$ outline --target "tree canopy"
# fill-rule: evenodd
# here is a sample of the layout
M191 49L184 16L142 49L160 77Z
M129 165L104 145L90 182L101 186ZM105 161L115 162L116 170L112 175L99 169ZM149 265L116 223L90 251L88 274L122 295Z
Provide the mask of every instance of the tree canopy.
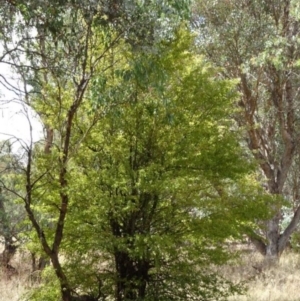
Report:
M225 78L239 78L238 88L241 94L240 100L237 104L241 109L241 113L237 118L240 126L245 128L248 137L244 137L248 147L259 164L262 176L260 180L270 193L283 196L288 202L291 210L286 210L287 203L282 206L277 207L276 212L259 234L254 232L251 238L261 252L271 258L278 258L283 251L291 235L296 229L300 218L298 173L299 139L298 94L299 70L298 66L299 56L299 42L297 37L299 29L298 3L294 1L253 1L245 3L240 1L220 1L209 2L197 1L198 11L204 20L199 39L199 49L206 54L207 58L218 66L223 68L222 73ZM290 217L286 228L280 228L285 214Z
M37 112L46 136L37 143L24 143L21 154L20 170L15 176L14 186L1 179L1 188L15 194L25 207L28 222L32 225L31 247L50 260L51 266L44 271L44 282L27 298L31 300L95 301L100 300L213 300L225 298L241 289L216 273L213 266L225 263L231 256L224 243L259 229L255 222L269 218L268 207L277 205L277 198L265 191L255 178L255 164L242 145L239 124L234 118L239 112L234 105L240 96L236 93L237 80L223 79L221 70L213 66L197 53L196 43L198 38L193 35L188 24L189 6L185 1L108 2L88 1L6 1L1 13L9 13L10 18L3 28L1 37L3 45L2 61L11 64L22 85L16 92L20 100Z

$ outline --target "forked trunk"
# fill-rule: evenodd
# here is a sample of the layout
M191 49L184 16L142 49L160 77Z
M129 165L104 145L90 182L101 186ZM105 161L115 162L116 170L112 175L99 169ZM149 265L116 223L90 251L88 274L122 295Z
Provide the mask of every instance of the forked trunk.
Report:
M265 241L257 235L255 233L252 237L250 234L250 239L255 246L258 251L265 257L265 262L267 266L272 265L278 263L282 254L289 244L290 236L295 230L298 224L300 217L300 207L298 207L294 214L294 215L291 221L284 231L280 234L280 225L281 213L279 210L274 217L267 222L266 227L266 241Z

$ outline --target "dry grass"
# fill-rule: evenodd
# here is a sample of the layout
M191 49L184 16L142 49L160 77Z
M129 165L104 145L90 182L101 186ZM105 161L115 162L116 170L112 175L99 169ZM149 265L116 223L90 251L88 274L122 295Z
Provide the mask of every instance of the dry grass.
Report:
M21 300L22 295L30 288L30 286L34 285L31 280L30 269L30 260L28 254L17 254L12 262L13 267L15 267L17 271L12 272L5 270L0 270L0 301L17 301Z
M299 292L300 284L300 254L290 252L283 254L280 262L277 266L261 270L263 259L260 255L255 252L251 252L243 255L239 261L218 270L228 279L238 282L245 282L248 288L246 295L240 296L232 296L228 301L300 301L300 296ZM0 301L19 301L24 293L30 289L36 283L32 283L30 275L30 261L28 255L22 255L18 254L12 265L17 268L18 273L11 275L7 275L2 271L0 275Z
M2 301L16 301L20 300L21 296L25 293L27 289L26 286L26 280L23 276L17 277L15 276L8 280L5 274L4 276L2 272L1 276L0 287L1 294L0 299Z
M289 252L283 254L280 261L276 266L266 268L263 268L263 260L262 256L254 252L242 256L238 264L227 266L223 271L228 278L236 282L245 282L248 289L246 295L240 296L233 296L228 300L233 301L300 301L299 289L300 287L300 254Z

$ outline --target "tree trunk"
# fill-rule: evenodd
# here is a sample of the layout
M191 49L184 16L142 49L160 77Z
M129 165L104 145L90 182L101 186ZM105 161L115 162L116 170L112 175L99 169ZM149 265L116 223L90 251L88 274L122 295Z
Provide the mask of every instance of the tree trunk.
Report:
M133 259L125 252L115 251L115 262L117 274L116 293L116 301L135 300L143 300L146 295L146 289L149 276L148 274L150 265L147 261L141 260Z
M265 260L268 265L276 263L279 260L281 253L278 247L278 242L280 237L279 226L280 220L280 216L281 215L277 214L272 219L267 222L267 233L266 238L267 236L267 242L265 256Z
M62 299L64 301L72 301L71 293L71 289L70 287L66 276L59 261L58 254L52 253L51 256L51 262L55 271L55 273L58 279L59 279L61 291Z
M122 250L119 250L117 245L114 252L115 266L117 277L115 288L115 301L136 300L143 300L146 295L146 290L149 279L150 262L145 258L136 258L132 256L122 248ZM131 238L127 241L128 246L128 250L134 248L135 227L134 223L136 219L133 213L121 226L118 221L112 218L110 222L111 226L112 232L116 238L125 237Z
M1 231L0 233L3 235L4 239L4 249L1 255L1 262L0 262L2 267L7 268L10 266L9 263L12 258L16 252L17 248L18 247L14 244L13 239L12 231L11 231L8 219L7 214L5 211L4 203L1 194L0 197L0 219Z
M300 219L300 205L295 212L293 217L291 221L284 231L280 234L280 225L281 213L280 211L271 219L267 222L266 227L266 236L267 240L266 242L258 235L254 233L248 235L250 239L255 246L258 251L265 257L265 261L267 265L273 264L278 262L282 254L289 244L290 237L297 227Z
M10 262L10 261L16 252L17 248L17 246L13 243L12 239L5 237L5 246L4 250L1 255L1 265L4 267L8 267Z
M31 253L32 263L32 270L33 272L38 270L42 270L49 264L49 260L46 258L42 256L36 256L36 253Z

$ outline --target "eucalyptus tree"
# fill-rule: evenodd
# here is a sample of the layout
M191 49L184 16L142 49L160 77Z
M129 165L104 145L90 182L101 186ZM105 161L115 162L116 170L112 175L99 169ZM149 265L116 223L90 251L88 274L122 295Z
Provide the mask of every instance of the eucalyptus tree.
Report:
M300 218L299 195L299 186L294 179L299 177L299 170L296 166L295 156L299 153L299 74L298 61L300 57L299 46L299 5L297 1L258 0L250 1L221 0L208 2L199 0L194 3L197 13L201 18L198 40L199 46L208 59L218 66L222 67L220 74L227 78L239 78L238 88L241 94L240 99L236 104L240 109L240 114L236 115L240 125L245 131L247 145L257 162L261 172L261 183L269 193L286 201L270 208L274 216L266 223L261 223L261 232L249 231L249 236L260 252L271 259L279 258L284 249L291 235L297 227ZM289 210L291 218L285 228L281 227L283 216Z

